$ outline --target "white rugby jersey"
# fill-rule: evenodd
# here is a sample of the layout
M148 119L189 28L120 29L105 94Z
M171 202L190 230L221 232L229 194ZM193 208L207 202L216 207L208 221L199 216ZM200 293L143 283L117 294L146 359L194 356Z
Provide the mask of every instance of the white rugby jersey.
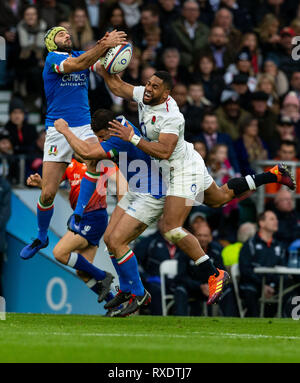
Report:
M139 121L141 130L144 137L150 141L154 141L158 142L160 133L170 133L178 135L178 142L171 156L168 161L171 162L178 161L191 160L194 149L193 145L184 140L184 134L185 120L177 105L176 101L170 96L168 98L166 102L155 106L145 105L143 102L144 86L134 87L133 94L133 98L138 104Z

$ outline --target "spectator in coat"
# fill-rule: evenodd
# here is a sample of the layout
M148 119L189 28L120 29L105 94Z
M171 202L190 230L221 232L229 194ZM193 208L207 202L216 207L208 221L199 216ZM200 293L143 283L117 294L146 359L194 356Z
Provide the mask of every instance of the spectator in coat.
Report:
M279 62L273 54L273 56L269 55L265 60L263 66L263 73L269 74L273 77L275 81L276 91L279 97L281 97L286 94L289 88L289 83L286 75L283 71L278 69Z
M241 136L239 139L234 142L234 146L242 175L245 176L249 174L255 174L252 164L256 161L262 160L266 160L268 158L268 154L267 147L265 143L259 135L258 122L255 118L250 115L246 117L242 120L239 128Z
M193 73L191 75L191 82L200 82L203 84L204 92L205 97L211 102L215 105L218 105L221 93L225 86L224 80L222 75L216 71L216 64L215 60L213 56L209 54L204 53L196 60Z
M274 199L274 211L277 217L279 225L279 229L275 235L276 239L282 243L287 248L295 240L300 238L300 216L299 212L295 209L295 201L292 193L288 190L280 189L277 193Z
M42 84L42 71L44 64L43 56L44 46L44 37L47 26L45 21L39 17L38 10L35 6L31 5L26 7L23 13L23 19L17 24L17 33L20 46L20 52L18 60L16 64L16 71L20 93L22 97L28 96L33 93L37 96L40 96L42 89L41 82Z
M228 39L225 32L223 28L218 26L211 27L208 43L199 53L199 57L205 55L209 55L214 57L215 65L216 70L221 73L224 73L228 66L234 61L235 57L235 52L229 47L228 43Z
M252 93L251 100L250 111L254 117L258 120L259 128L259 135L265 142L269 142L273 139L275 131L276 122L279 116L271 110L268 106L268 102L269 96L264 92L260 91L256 91Z
M183 84L177 83L174 87L171 94L175 100L181 112L185 118L185 136L187 139L191 139L199 134L200 129L199 120L200 122L203 114L203 108L194 105L189 102L188 94L188 90L187 86Z
M177 48L173 47L170 47L163 50L161 61L161 69L170 72L168 73L172 76L173 84L174 86L178 83L183 83L186 85L188 84L190 75L189 74L188 70L184 67L180 65L180 54Z
M235 63L233 63L228 67L224 77L225 82L227 85L231 85L233 81L233 77L238 74L242 74L248 76L247 84L250 91L253 92L255 89L257 81L251 64L252 60L251 54L248 47L244 47L237 55Z
M232 90L225 89L222 93L221 98L221 104L215 113L218 119L219 127L219 131L228 134L234 141L240 137L240 133L238 127L243 119L248 116L251 116L248 112L240 107L239 98L238 94Z
M2 267L7 244L6 243L6 226L10 216L11 212L11 189L10 185L6 179L0 174L0 296L4 295L3 294L2 287Z
M198 3L192 0L188 0L184 2L182 9L182 17L172 23L171 27L173 31L177 42L176 45L180 52L181 56L181 64L186 67L191 67L195 58L195 54L205 45L209 35L209 30L207 26L202 23L198 21L200 14L199 6Z
M230 136L225 133L219 133L219 126L217 118L214 112L205 112L202 120L201 125L202 131L196 138L206 143L208 152L217 143L221 144L225 144L228 148L228 157L231 164L234 169L235 173L240 173L240 169L236 155L233 145L233 142Z
M279 115L276 123L275 132L273 136L272 141L269 141L268 146L270 150L270 157L273 158L277 156L281 145L281 141L293 141L296 145L296 156L300 155L300 150L298 140L296 133L295 124L292 119L288 116L283 115Z
M4 177L13 185L17 184L19 180L19 160L15 157L14 152L13 145L10 138L8 131L2 128L0 131L0 175Z
M213 21L213 26L218 26L223 28L227 36L230 48L236 52L241 43L242 33L234 27L233 22L233 16L231 12L227 8L221 7L215 14L214 23Z
M254 237L250 238L243 246L240 252L239 258L240 280L240 293L247 311L245 316L252 317L259 317L259 299L261 295L262 285L262 275L254 272L254 267L273 267L277 265L283 265L285 261L285 252L284 247L280 242L275 239L274 235L278 230L278 219L272 211L268 210L258 215L258 230ZM265 298L270 298L274 296L278 287L279 277L274 274L269 274L266 279L266 283L264 287L264 294ZM271 310L265 314L268 316L272 314Z
M13 145L14 153L17 154L27 154L31 152L32 148L37 137L36 127L33 125L27 123L25 119L25 110L23 100L16 98L11 101L9 108L9 112L10 118L5 127L8 132Z

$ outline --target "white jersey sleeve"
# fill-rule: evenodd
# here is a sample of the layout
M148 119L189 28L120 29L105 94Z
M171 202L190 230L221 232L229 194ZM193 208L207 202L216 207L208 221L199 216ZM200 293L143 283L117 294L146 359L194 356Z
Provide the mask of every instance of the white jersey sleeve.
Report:
M136 86L135 88L134 86L133 93L133 100L137 102L138 103L143 102L143 98L144 92L145 87L143 86Z
M179 136L181 127L183 122L182 119L174 116L173 118L165 118L162 122L160 126L160 133L165 133L174 134L178 136Z

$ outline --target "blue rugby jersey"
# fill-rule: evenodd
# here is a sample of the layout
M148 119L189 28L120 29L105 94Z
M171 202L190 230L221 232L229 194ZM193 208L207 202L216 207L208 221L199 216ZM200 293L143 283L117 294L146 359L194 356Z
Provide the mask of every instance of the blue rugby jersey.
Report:
M154 197L158 199L166 195L166 187L159 169L155 160L154 160L147 154L131 143L114 136L112 136L106 141L100 143L103 149L112 160L118 159L118 165L120 170L127 180L130 191L142 193L149 193ZM122 124L129 123L133 128L136 135L141 136L140 131L132 124L122 116L116 117ZM124 163L123 158L128 160Z
M62 61L66 60L70 55L66 52L49 52L47 56L43 72L44 87L47 103L46 121L45 122L46 128L50 126L54 126L54 121L59 118L62 118L67 121L70 127L76 127L89 124L91 123L91 118L88 97L89 69L77 72L69 73L67 74L61 73L59 66ZM77 57L84 53L83 51L72 51L71 53L72 57Z

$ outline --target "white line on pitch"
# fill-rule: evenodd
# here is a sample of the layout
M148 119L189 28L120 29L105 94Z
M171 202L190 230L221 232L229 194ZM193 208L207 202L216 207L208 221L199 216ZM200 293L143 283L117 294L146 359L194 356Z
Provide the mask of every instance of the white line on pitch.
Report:
M210 338L217 335L218 337L229 338L236 338L259 339L285 339L300 340L300 336L294 336L274 335L254 334L250 334L240 333L242 334L234 333L225 333L219 334L212 332L208 332L205 334L198 332L194 332L187 334L149 334L119 333L74 333L48 332L46 333L42 332L43 335L66 336L76 336L99 337L156 337L179 338L189 338L194 335L196 335L201 338ZM40 335L40 332L30 332L26 335Z

